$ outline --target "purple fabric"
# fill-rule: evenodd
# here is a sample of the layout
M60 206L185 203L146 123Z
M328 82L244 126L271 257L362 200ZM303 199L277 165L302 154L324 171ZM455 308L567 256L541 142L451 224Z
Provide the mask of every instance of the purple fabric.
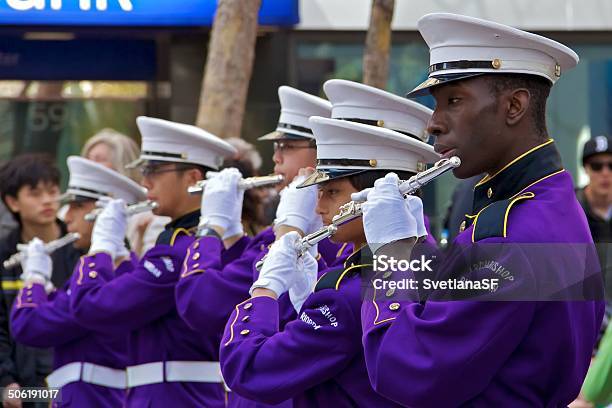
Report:
M77 323L70 313L70 293L64 288L51 293L48 297L42 285L34 284L21 289L11 315L11 331L16 341L35 347L52 347L54 352L54 370L72 362L86 362L117 369L124 369L126 365L128 341L125 333L117 334L113 332L97 332L86 328ZM122 405L126 391L78 381L62 387L62 401L53 405L58 407L81 406L102 407ZM135 258L132 253L132 259L124 262L117 268L117 274L127 273L134 268Z
M466 406L475 407L505 406L520 407L566 407L577 395L588 367L593 347L603 314L603 302L592 301L560 302L490 302L460 301L415 303L406 301L401 303L367 300L362 307L363 342L370 381L378 392L407 406L430 407ZM571 176L564 171L543 179L528 188L535 197L516 203L508 213L506 237L485 238L477 243L588 243L592 241L581 210L574 197ZM562 279L571 272L572 263L561 263L551 259L549 265L533 273L552 274L553 279ZM455 245L472 246L473 225L456 238Z
M120 333L129 333L129 365L166 361L218 361L218 336L205 335L190 328L179 315L175 303L175 289L187 251L195 238L185 233L179 234L172 238L172 245L159 244L147 252L133 271L113 279L113 264L108 254L97 254L87 257L78 266L71 283L71 310L78 323L93 330ZM131 388L127 394L126 405L130 407L204 406L211 407L224 407L226 397L222 383L176 382L166 382ZM96 263L96 274L91 274L90 262Z

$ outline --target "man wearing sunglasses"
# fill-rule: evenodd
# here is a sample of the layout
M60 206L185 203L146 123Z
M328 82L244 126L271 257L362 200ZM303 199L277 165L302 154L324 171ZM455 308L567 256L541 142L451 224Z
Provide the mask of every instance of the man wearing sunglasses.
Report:
M583 188L576 191L577 197L585 212L593 239L597 246L599 256L606 287L606 297L609 303L612 299L612 252L608 248L612 238L612 227L610 220L612 213L612 141L609 136L598 136L586 142L583 151L582 162L590 182Z

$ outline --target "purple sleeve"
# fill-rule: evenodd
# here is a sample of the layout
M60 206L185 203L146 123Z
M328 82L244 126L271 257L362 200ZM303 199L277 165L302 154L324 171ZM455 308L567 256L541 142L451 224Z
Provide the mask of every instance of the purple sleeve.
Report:
M433 300L438 293L431 293L429 299L424 303L405 301L380 300L385 294L368 294L362 305L361 320L363 331L363 345L370 382L379 394L408 406L456 406L471 400L487 385L523 339L531 324L536 308L536 303L532 301L482 301L482 299L501 299L504 294L528 292L526 288L534 286L533 271L521 252L511 247L502 252L495 252L500 265L512 265L509 270L521 271L521 276L499 285L501 290L482 295L474 300ZM499 276L485 266L475 268L470 265L481 265L474 257L480 253L468 247L464 253L462 248L458 248L441 267L442 278L449 272L461 271L467 259L471 278ZM410 392L406 392L406 384L410 384ZM477 248L485 253L486 246ZM431 375L433 369L437 375Z
M355 316L347 298L330 289L312 294L306 301L299 318L287 324L282 332L279 332L278 302L270 297L251 298L237 305L227 324L220 349L220 359L223 376L229 387L242 396L257 401L270 404L280 403L338 374L347 364L351 357L362 346L354 340L360 336L358 316Z
M246 235L242 237L229 248L223 248L221 252L221 263L224 265L236 259L241 256L241 255L247 248L253 239Z
M363 343L370 382L379 394L408 406L445 406L460 405L460 401L467 401L482 389L512 352L529 327L535 306L528 302L462 302L458 301L418 303L403 303L398 309L395 302L385 302L365 301L362 308ZM410 384L410 392L406 392L406 384ZM437 374L431 376L433 367Z
M13 306L11 316L11 332L16 341L34 347L55 347L87 335L89 331L76 323L70 314L69 305L69 298L66 292L62 290L55 293L52 299L48 299L43 286L39 284L31 284L21 289Z
M83 326L96 331L110 330L116 332L121 332L135 330L166 314L175 307L174 288L179 276L186 249L193 240L192 236L179 236L171 245L158 245L147 252L136 267L130 272L114 277L113 266L110 255L102 253L83 257L79 263L71 281L71 310L77 322Z
M188 249L180 280L176 286L176 303L179 314L188 325L200 332L216 334L221 332L235 304L248 297L248 291L252 283L251 264L259 253L258 248L251 248L247 250L234 260L223 265L221 259L222 243L219 239L212 237L202 237L195 242Z

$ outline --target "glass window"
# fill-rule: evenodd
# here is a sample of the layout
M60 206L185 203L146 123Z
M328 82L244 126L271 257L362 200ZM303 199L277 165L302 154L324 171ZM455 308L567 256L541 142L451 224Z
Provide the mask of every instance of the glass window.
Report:
M68 81L0 81L0 160L4 161L24 152L46 152L55 157L63 175L63 187L67 181L67 170L65 161L68 155L78 155L86 140L103 128L112 128L133 138L139 142L135 119L139 115L144 114L150 86L148 82Z

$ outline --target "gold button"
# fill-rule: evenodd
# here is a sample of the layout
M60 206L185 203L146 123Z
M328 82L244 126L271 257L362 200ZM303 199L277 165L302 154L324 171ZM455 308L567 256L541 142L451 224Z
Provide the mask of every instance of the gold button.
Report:
M490 187L487 191L487 197L490 198L492 197L493 193L492 187L491 189Z
M243 330L239 333L242 335L246 335L250 333L250 330L246 329Z
M383 277L383 279L389 278L392 274L392 271L388 271L384 273L382 277Z
M192 265L192 269L195 269L199 267L199 263L195 263Z
M383 127L385 123L384 120L378 120L377 122L377 126L382 127Z
M391 297L395 292L395 289L393 288L391 288L387 290L386 295L387 297Z
M197 252L193 255L192 260L194 260L194 261L199 259L200 258L200 254L201 253Z
M465 230L466 226L466 221L464 221L466 220L462 221L460 225L459 232L463 232Z
M89 268L92 268L96 266L94 262L90 262L88 265Z
M498 69L501 68L502 62L501 64L501 60L496 58L492 62L492 66L494 69Z
M193 246L194 249L198 249L200 244L199 241L196 241Z
M252 303L248 302L250 303L246 303L243 307L246 311L247 310L251 309L252 305Z
M376 167L377 165L377 160L375 159L371 159L370 161L369 159L369 163L370 167Z
M99 274L95 271L90 271L88 275L89 275L90 278L95 279L98 275Z
M396 302L389 304L389 308L391 311L395 311L399 309L400 308L400 304Z
M243 317L242 320L243 322L247 322L249 320L250 316L247 315Z
M555 76L560 77L561 75L561 68L559 64L556 64L555 69Z

